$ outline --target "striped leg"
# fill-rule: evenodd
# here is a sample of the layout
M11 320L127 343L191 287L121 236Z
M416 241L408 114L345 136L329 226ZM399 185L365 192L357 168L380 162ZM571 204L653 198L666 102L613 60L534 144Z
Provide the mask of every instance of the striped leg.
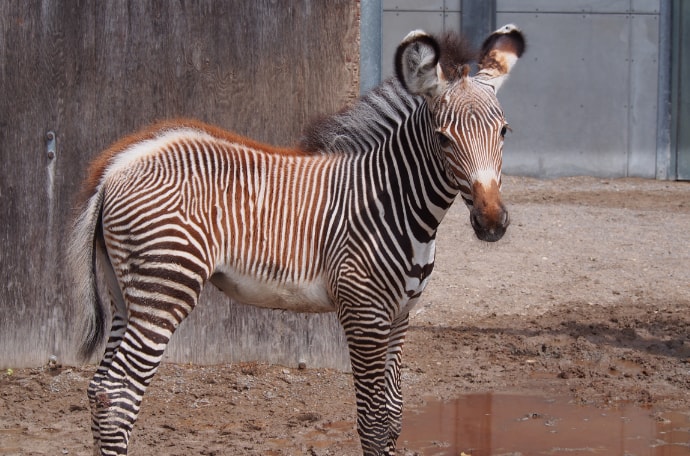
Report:
M363 316L354 316L352 311L341 316L341 323L344 329L347 339L353 373L357 408L357 425L364 456L383 456L388 454L385 449L389 439L388 412L386 402L386 357L390 327L372 314L370 321L362 320Z
M165 325L155 326L161 322L135 315L131 315L121 341L106 372L102 373L99 380L98 389L95 393L95 402L92 406L98 432L100 448L100 455L126 455L129 441L134 424L138 416L143 396L160 364L166 347L172 333Z
M101 392L97 394L96 413L100 435L100 455L126 455L128 444L132 429L138 415L143 395L160 363L167 340L159 340L157 344L151 345L140 339L138 334L128 328L119 347L110 367L101 382Z
M395 456L396 443L402 428L402 420L403 402L401 386L401 374L402 350L406 333L409 325L409 315L406 314L394 323L390 335L388 345L386 369L386 386L389 423L389 437L387 450L387 454L391 456Z
M139 413L142 399L145 392L159 366L170 338L180 323L196 305L206 274L182 269L178 257L167 259L159 257L159 261L149 269L139 266L134 273L122 274L130 280L124 291L128 317L126 327L119 329L121 336L119 345L115 347L108 364L106 357L93 383L92 413L94 417L94 429L98 432L99 455L126 455L132 430Z
M104 390L101 385L109 369L127 328L127 309L114 272L107 256L102 251L98 251L104 267L104 271L111 303L111 312L112 322L109 337L106 346L104 355L87 389L87 395L89 399L92 417L91 428L94 440L94 455L100 455L100 420L98 415L99 403L105 400Z
M107 400L102 384L111 366L112 361L122 339L127 326L126 316L119 312L115 305L112 305L112 310L113 316L111 330L104 355L99 365L97 370L88 386L87 393L89 399L92 417L92 421L91 428L94 440L94 455L100 455L100 441L101 441L99 412L102 408L102 403Z

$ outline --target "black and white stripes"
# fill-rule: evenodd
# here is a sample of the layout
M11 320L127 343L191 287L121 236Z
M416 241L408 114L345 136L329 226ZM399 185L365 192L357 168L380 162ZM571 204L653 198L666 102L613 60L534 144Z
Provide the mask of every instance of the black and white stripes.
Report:
M493 40L502 47L486 51L476 78L463 69L446 76L438 63L443 46L427 35L417 31L404 40L397 54L402 74L380 86L349 109L313 125L296 149L275 149L194 121L167 122L116 144L92 164L86 190L88 196L74 226L70 247L80 313L85 318L84 354L92 354L105 334L104 310L98 300L93 259L100 251L111 294L113 323L103 359L89 387L96 455L126 454L128 441L145 391L160 362L169 339L182 320L194 309L203 286L210 281L240 302L267 307L314 312L335 311L345 331L351 356L358 410L358 426L364 455L393 455L401 426L402 404L400 362L409 313L429 281L434 262L436 230L458 193L470 204L472 226L480 239L498 240L506 230L507 216L498 192L505 120L490 82L506 74L490 72L489 64L499 59L507 47L501 37Z

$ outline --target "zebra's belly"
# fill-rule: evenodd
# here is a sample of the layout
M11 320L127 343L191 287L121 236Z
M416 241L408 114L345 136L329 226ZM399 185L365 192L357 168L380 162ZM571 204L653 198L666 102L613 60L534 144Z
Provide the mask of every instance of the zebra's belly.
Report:
M329 297L324 282L320 277L312 281L285 282L264 278L256 278L230 270L222 270L212 274L211 282L230 297L238 302L259 307L289 310L299 312L307 312L318 313L335 311L335 307Z

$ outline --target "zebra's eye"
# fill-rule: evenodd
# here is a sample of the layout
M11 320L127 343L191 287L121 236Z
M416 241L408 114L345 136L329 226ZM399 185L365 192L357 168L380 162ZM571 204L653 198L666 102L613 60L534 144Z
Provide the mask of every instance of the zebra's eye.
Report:
M444 134L440 132L437 132L436 136L437 136L439 143L442 148L446 148L450 146L451 144L451 140Z
M507 124L503 126L500 133L501 137L505 137L508 131L512 131L508 125Z

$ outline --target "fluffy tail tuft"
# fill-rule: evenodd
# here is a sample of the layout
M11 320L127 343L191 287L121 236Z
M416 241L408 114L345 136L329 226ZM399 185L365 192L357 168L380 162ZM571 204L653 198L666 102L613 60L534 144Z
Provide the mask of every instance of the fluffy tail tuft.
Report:
M89 360L97 349L101 346L105 337L105 327L106 313L98 289L96 271L96 261L98 244L101 233L101 211L103 199L102 189L98 188L96 193L87 200L80 209L72 227L68 247L68 256L69 266L73 283L72 301L79 324L75 335L78 339L80 358L85 361Z

